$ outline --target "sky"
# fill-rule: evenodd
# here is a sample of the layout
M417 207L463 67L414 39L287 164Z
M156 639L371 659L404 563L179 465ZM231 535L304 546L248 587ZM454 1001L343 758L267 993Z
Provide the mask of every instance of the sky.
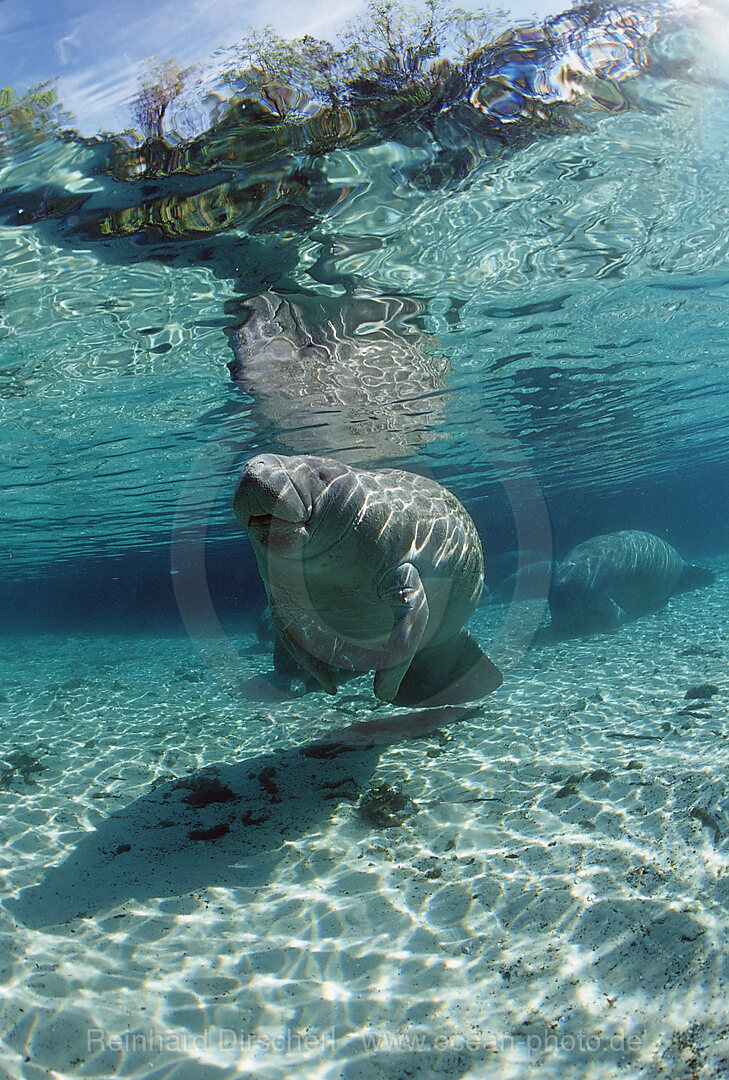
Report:
M364 10L364 0L280 0L274 5L263 0L0 0L0 86L11 85L19 93L44 80L57 79L60 99L75 118L77 128L86 136L102 130L122 130L131 123L128 104L137 89L139 77L153 56L158 63L172 57L182 66L209 63L217 49L234 43L250 26L271 26L284 37L298 37L305 33L332 39L346 22ZM510 5L515 21L535 14L539 17L570 7L569 0L516 0Z

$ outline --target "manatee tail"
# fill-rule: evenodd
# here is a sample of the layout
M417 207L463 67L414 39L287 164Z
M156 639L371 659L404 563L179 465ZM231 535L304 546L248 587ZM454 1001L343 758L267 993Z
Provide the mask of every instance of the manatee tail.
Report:
M690 564L685 564L674 592L679 593L710 585L715 581L715 573L711 570L701 566Z
M467 630L462 629L458 635L448 641L417 651L401 683L393 704L410 706L421 705L433 706L457 704L480 699L500 686L503 680L501 673L486 655Z

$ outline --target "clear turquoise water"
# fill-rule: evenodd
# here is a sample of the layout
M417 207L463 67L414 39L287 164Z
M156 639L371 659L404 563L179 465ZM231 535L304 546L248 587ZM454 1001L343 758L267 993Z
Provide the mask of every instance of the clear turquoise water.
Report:
M414 119L321 153L280 131L274 150L203 138L168 175L135 175L128 153L108 140L6 138L0 145L0 416L3 444L0 518L4 830L4 1038L11 1076L204 1076L285 1075L294 1065L320 1077L487 1076L496 1060L504 1075L637 1076L689 1076L678 1036L687 1028L706 1075L724 1076L726 947L725 606L729 492L729 30L721 9L692 4L680 10L648 6L620 19L591 7L535 61L526 39L503 56L503 80L521 111L488 132L448 109L429 127ZM524 649L544 612L482 607L475 621L511 666L504 697L422 739L383 737L328 765L299 753L354 722L387 721L365 678L334 704L316 694L270 701L269 656L250 629L264 599L254 562L230 511L237 470L250 455L267 448L328 453L365 465L396 464L433 475L459 495L477 522L493 577L501 554L519 546L560 555L585 536L620 528L647 528L718 570L718 589L597 640ZM227 331L240 325L246 298L269 290L299 304L312 334L344 334L353 309L386 312L385 328L411 357L398 385L385 349L366 378L346 364L309 385L271 373L235 383ZM189 830L219 825L218 807L192 814L178 782L216 769L256 817L262 797L256 777L272 760L283 793L256 839L239 823L218 844L190 847ZM385 780L404 787L419 808L414 827L366 831L352 808L364 789ZM151 1066L149 1049L109 1048L113 1034L154 1031L168 1039ZM602 1039L594 1055L544 1047L549 1032ZM719 683L720 698L682 715L690 682ZM283 1050L275 1038L309 1027L319 1041L304 1052ZM429 1054L382 1038L429 1030ZM353 341L377 335L376 318L358 322ZM557 99L533 88L557 70ZM616 1052L608 1039L634 1033L640 1043ZM380 1033L374 1056L361 1040L370 1028ZM468 1035L482 1040L473 1053L455 1045ZM119 871L119 845L129 843L130 865ZM221 1050L219 1032L233 1030L238 1040ZM191 1039L213 1032L201 1057ZM534 94L516 95L527 69ZM433 1031L451 1040L435 1053ZM89 1028L105 1032L90 1050Z
M413 431L360 455L365 461L394 455L432 470L473 505L494 485L490 441L500 428L516 440L555 509L557 534L575 496L594 504L643 489L651 500L666 483L681 491L690 472L702 475L690 497L704 501L687 542L699 550L723 546L712 518L725 490L727 405L725 388L727 247L727 103L721 33L711 34L710 13L689 9L682 17L646 18L644 65L615 82L625 107L610 110L577 93L549 125L527 116L508 126L497 154L470 135L473 166L464 178L436 186L432 161L467 135L444 127L443 146L403 125L409 146L391 140L309 158L290 152L260 164L260 173L281 171L283 192L262 181L269 219L244 201L252 179L248 161L224 173L223 196L203 176L179 174L153 181L113 179L104 145L73 142L9 143L2 159L2 423L8 449L0 544L17 569L37 571L72 557L165 545L184 483L213 443L231 470L255 448L281 440L275 402L255 402L230 381L225 326L236 325L236 301L267 287L347 305L346 289L416 301L415 326L432 337L422 348L450 359L450 371ZM208 198L238 199L237 227L210 230ZM318 438L321 450L339 451L346 440L330 413ZM212 512L211 525L224 531L229 523L226 481ZM300 198L285 181L297 167L317 171ZM313 426L319 418L304 411L294 422ZM663 518L663 530L683 529L682 521ZM184 196L191 185L200 197L190 205ZM576 538L570 527L558 547Z

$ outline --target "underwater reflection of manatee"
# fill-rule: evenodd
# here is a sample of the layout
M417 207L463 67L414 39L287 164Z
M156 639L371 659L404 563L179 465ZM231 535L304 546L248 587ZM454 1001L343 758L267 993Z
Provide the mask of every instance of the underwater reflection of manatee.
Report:
M227 332L235 358L229 365L232 379L254 398L254 413L262 427L273 428L280 447L300 453L335 454L342 461L357 462L402 456L441 436L435 429L444 416L446 399L444 390L451 363L446 357L434 355L436 340L418 328L412 321L425 310L417 301L402 298L362 295L341 299L297 295L296 302L271 292L251 297L242 304L248 317L243 324Z

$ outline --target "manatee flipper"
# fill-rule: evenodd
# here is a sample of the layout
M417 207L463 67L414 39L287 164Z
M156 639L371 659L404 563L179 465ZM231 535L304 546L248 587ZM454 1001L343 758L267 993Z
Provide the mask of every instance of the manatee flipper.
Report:
M599 605L600 612L606 626L612 627L616 627L623 624L627 618L626 612L618 603L606 595Z
M274 671L285 680L290 680L298 679L303 681L307 692L320 689L319 679L311 675L309 671L302 668L299 663L282 641L277 632L274 631L273 652L273 661Z
M274 630L273 653L273 662L274 670L280 675L290 678L307 674L301 667L283 643L279 635Z
M277 658L276 645L283 646L298 665L312 676L327 693L332 695L336 694L336 687L331 670L324 662L304 651L293 639L282 626L276 614L272 609L273 620L276 633L276 637L274 645L274 667L278 670L282 670L277 666ZM278 662L283 665L280 655L278 655Z
M374 679L374 693L380 700L392 702L411 663L427 625L429 610L425 589L417 569L410 563L402 563L383 577L378 590L380 596L393 611L395 622L384 651L383 657Z
M435 705L455 704L480 699L500 686L503 680L501 673L484 652L465 627L454 638L426 648L417 653L403 678L393 704L411 706L422 704Z

